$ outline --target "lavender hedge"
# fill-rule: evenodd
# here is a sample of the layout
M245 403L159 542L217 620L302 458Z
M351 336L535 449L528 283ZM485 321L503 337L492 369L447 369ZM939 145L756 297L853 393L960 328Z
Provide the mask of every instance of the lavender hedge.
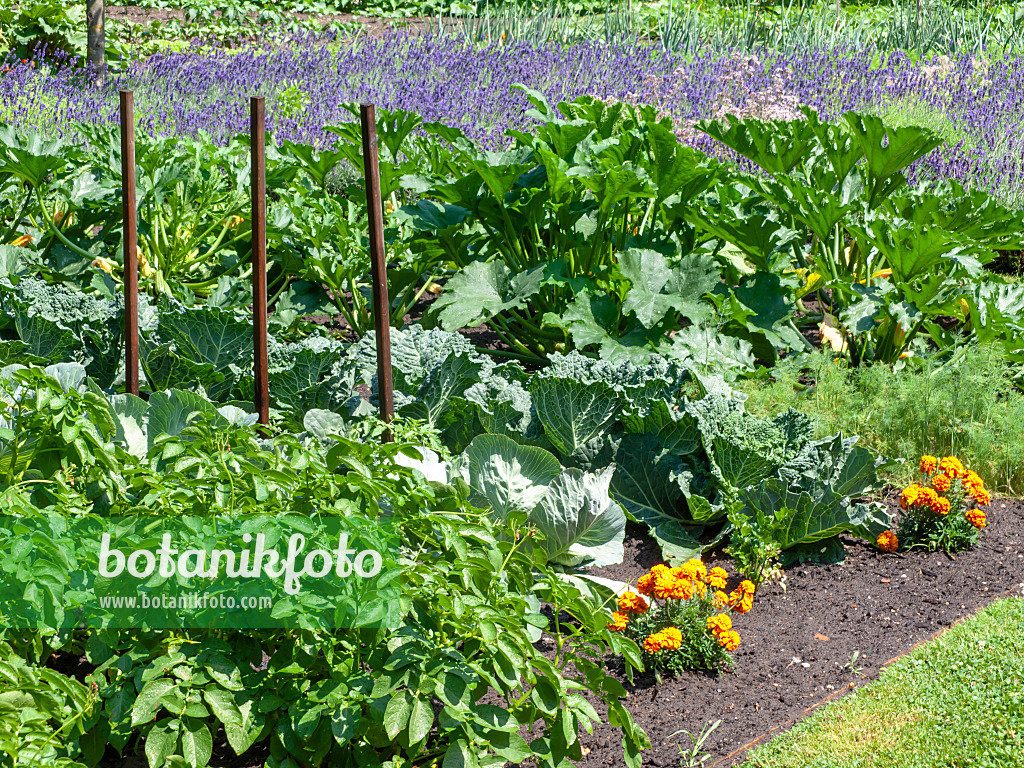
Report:
M44 69L18 63L0 77L0 120L48 132L70 130L76 121L116 124L117 88L134 87L142 132L193 136L204 130L219 142L247 129L247 97L256 92L268 95L268 129L278 138L319 144L331 140L324 126L352 119L342 104L370 99L382 107L414 109L426 118L458 125L473 139L492 146L502 145L506 128L528 128L527 99L511 85L522 82L554 101L586 94L654 105L677 120L680 138L712 152L720 151L691 127L694 120L732 114L785 118L797 115L796 106L807 103L831 118L848 109L868 109L901 123L926 123L947 137L947 144L917 164L915 175L924 178L952 178L1015 198L1023 186L1024 60L994 61L942 57L923 63L897 53L880 65L872 50L820 50L764 58L710 51L684 62L653 47L590 42L561 47L520 42L476 48L449 36L392 36L352 45L308 38L271 52L210 50L159 55L131 64L100 88L85 85L77 71L54 64Z

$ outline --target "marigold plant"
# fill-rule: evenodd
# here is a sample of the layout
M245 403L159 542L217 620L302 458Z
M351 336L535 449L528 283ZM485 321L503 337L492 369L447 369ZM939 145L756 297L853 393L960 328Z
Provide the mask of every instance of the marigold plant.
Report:
M622 632L642 647L645 667L652 670L660 682L663 673L674 674L686 669L719 669L733 664L731 654L740 644L740 634L733 629L732 615L746 613L752 608L755 588L751 581L742 581L729 593L725 592L729 574L721 567L708 569L699 559L693 558L677 568L659 564L637 580L636 591L628 590L619 595L609 630Z
M980 508L988 505L992 499L978 473L966 468L958 458L951 456L940 458L927 455L921 457L919 467L925 482L911 484L901 492L900 507L903 511L897 533L887 531L881 534L876 541L878 548L885 552L893 552L900 548L907 550L918 547L934 550L954 551L974 545L978 540L980 530L987 525L986 515Z

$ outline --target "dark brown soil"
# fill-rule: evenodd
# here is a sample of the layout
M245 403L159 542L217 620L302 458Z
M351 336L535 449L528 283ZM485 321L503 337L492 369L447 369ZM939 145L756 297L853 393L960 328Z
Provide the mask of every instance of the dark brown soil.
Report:
M786 568L786 591L777 584L761 586L751 612L734 620L743 642L735 653L736 669L716 677L703 673L689 673L657 685L651 675L635 676L626 703L638 724L648 733L654 749L644 753L644 766L679 766L678 743L687 749L692 744L686 735L671 736L682 729L695 735L718 718L723 722L704 745L718 768L742 763L742 749L787 728L826 699L839 697L877 677L882 666L998 598L1024 592L1024 501L996 500L988 510L989 524L976 548L952 555L919 551L886 555L861 541L846 539L847 557L843 564L818 566L805 564ZM636 525L627 529L626 556L621 565L595 570L595 574L632 583L660 558L656 543ZM622 746L614 728L603 726L581 739L588 752L581 768L622 764ZM731 570L731 562L721 554L705 561ZM855 652L860 652L853 668L849 665Z
M1019 276L1024 274L1024 251L999 251L995 259L987 264L986 268L999 274L1011 276Z

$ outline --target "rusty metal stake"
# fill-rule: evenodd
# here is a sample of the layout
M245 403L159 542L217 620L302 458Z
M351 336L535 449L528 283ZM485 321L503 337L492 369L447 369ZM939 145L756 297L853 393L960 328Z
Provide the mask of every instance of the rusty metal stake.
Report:
M267 251L266 224L265 155L265 102L263 97L251 97L250 104L251 132L251 150L252 290L255 392L254 397L254 409L260 424L267 425L269 421L268 342L266 255Z
M125 392L139 397L138 282L137 223L134 112L133 91L121 90L119 94L120 100L120 126L121 148L124 283Z
M361 104L362 140L369 221L369 237L371 264L373 307L376 343L378 395L381 418L386 424L394 420L393 385L390 340L390 306L388 294L387 272L384 245L383 212L380 185L375 110L374 104ZM382 442L393 442L393 436L389 428L382 436Z

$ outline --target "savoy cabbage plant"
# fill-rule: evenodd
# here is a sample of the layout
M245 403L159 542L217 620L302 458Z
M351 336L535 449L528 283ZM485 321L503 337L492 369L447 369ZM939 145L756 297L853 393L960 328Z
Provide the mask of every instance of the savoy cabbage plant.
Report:
M515 362L498 364L478 353L460 335L414 327L392 331L396 407L398 414L425 420L440 432L444 444L454 455L468 450L483 434L502 439L506 450L532 450L550 458L545 464L608 477L608 492L631 519L649 527L669 559L687 559L701 550L704 533L726 532L734 518L764 500L768 491L779 493L779 503L796 505L795 520L782 546L788 549L833 538L843 531L866 536L885 521L877 507L852 504L850 498L868 493L878 485L877 471L885 462L841 435L815 441L811 419L793 409L768 420L745 412L743 394L735 393L722 378L701 375L677 361L655 355L642 364L592 359L576 352L551 356L549 366L530 374ZM372 340L364 338L348 354L353 380L363 381L376 393L375 368ZM507 493L525 480L513 472L502 479Z

